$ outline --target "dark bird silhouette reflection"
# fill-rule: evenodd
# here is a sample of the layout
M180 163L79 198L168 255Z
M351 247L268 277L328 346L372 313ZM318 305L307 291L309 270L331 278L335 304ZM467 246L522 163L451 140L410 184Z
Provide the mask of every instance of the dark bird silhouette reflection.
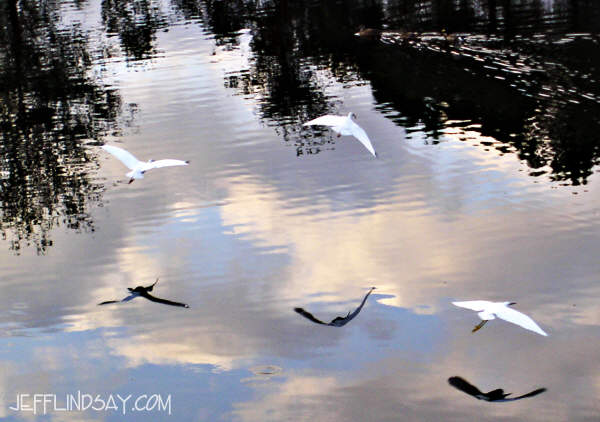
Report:
M477 399L492 402L503 402L514 401L538 395L546 391L546 388L540 388L520 396L512 397L507 397L513 393L504 393L504 389L496 389L485 393L481 391L476 387L460 377L455 376L448 379L449 384L459 390L476 398Z
M306 311L302 308L294 308L294 311L298 313L313 322L318 324L332 326L337 327L341 327L345 325L358 315L362 309L365 304L368 297L376 287L372 287L363 299L361 303L353 312L349 312L345 317L338 316L328 323L322 321L316 318L310 313Z
M151 301L167 305L188 308L190 307L186 304L172 301L152 296L149 292L153 290L159 279L157 278L155 282L151 285L147 286L138 286L134 288L127 288L131 294L121 300L117 300L105 301L98 304L99 305L103 305L115 303L127 302L138 297L143 297Z

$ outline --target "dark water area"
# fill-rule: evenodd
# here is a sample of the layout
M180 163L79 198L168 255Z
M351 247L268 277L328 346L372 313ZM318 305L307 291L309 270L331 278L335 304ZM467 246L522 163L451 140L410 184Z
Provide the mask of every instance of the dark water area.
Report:
M598 419L600 321L597 249L599 245L600 75L600 2L590 0L391 0L385 1L5 0L0 3L0 257L2 297L0 301L0 417L4 420L200 420L271 421L292 420L484 420L585 421ZM497 319L473 334L477 313L452 306L452 300L517 301L516 309L532 317L549 334L548 338ZM351 136L336 137L327 127L303 125L320 115L353 113L379 155L375 159ZM132 183L122 162L99 147L106 144L125 148L141 160L170 158L190 161L188 166L153 170ZM103 398L105 404L83 409L67 405L79 393ZM125 407L107 408L107 398L116 395L133 397ZM53 404L43 409L33 395L46 393ZM144 394L145 409L131 407L134 400ZM153 406L149 398L170 401L168 407Z
M303 121L336 108L335 100L324 94L318 71L326 68L339 83L371 83L378 110L399 125L426 134L428 144L442 142L444 131L451 131L464 141L473 141L502 153L513 153L526 162L533 177L544 175L562 184L585 185L598 160L599 130L599 48L600 7L592 1L463 1L323 2L221 2L173 1L167 11L150 1L100 2L103 40L91 39L80 23L59 24L68 7L84 9L86 2L65 3L58 1L46 3L5 1L2 17L3 169L3 233L17 253L22 243L34 245L42 254L51 241L46 235L54 225L63 224L76 230L94 230L84 203L100 201L102 187L94 186L86 176L94 161L86 154L85 144L103 144L105 135L117 133L133 119L135 104L124 110L118 90L89 75L92 66L111 58L110 39L118 39L124 60L132 66L157 55L156 34L174 24L199 24L214 36L216 48L234 49L239 47L239 31L247 30L251 36L252 61L247 69L227 72L223 83L237 94L254 99L261 120L277 129L287 144L295 146L298 156L315 154L329 146L300 126ZM354 33L362 26L382 29L382 40L356 40Z

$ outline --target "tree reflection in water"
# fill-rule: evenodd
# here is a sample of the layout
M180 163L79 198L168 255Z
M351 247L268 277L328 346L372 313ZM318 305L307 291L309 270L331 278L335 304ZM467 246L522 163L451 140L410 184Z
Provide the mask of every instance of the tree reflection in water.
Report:
M426 132L428 144L440 142L449 128L463 129L454 122L467 120L470 127L480 127L476 130L484 148L492 146L501 153L514 152L530 166L532 176L549 173L550 179L576 185L586 183L598 160L599 130L600 92L594 83L599 78L600 42L597 36L563 36L568 31L600 31L600 5L578 0L556 0L550 5L539 0L514 1L510 0L453 1L445 0L404 0L341 2L306 1L229 2L225 11L214 2L196 2L179 0L175 3L189 16L200 16L218 40L233 49L239 41L239 29L250 30L252 55L249 68L226 75L225 84L245 96L254 96L261 119L277 130L287 142L296 144L298 155L320 152L322 139L314 138L300 127L302 122L324 113L338 111L339 103L325 94L329 76L342 83L365 80L371 83L378 106L399 125ZM463 30L464 45L407 42L407 32L437 31L441 35ZM388 29L388 43L359 40L351 35L362 25Z
M112 126L120 106L120 97L113 91L105 88L85 75L92 63L86 40L76 26L59 27L60 17L55 4L31 0L8 0L1 5L0 22L0 160L1 224L2 237L10 240L11 247L17 254L24 245L34 245L38 253L44 253L51 244L50 231L55 226L63 225L76 231L94 231L93 222L87 211L89 202L101 201L102 186L91 182L88 174L95 166L83 144L83 140L96 138Z
M150 0L102 0L102 19L106 32L110 35L118 35L120 39L122 47L126 54L126 59L135 61L152 57L155 53L154 43L156 38L156 31L167 26L167 19L161 12L157 3Z

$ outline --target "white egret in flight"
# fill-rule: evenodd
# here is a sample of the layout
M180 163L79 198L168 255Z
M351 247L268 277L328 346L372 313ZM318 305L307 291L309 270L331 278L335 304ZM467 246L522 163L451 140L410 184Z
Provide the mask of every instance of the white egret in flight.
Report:
M378 157L365 131L352 120L357 116L351 111L347 116L327 115L322 116L305 123L304 126L315 125L329 126L332 130L338 134L337 136L345 135L349 135L353 136L360 141L373 156Z
M456 306L477 311L479 317L483 321L473 329L473 333L478 330L489 320L495 319L496 317L520 326L524 328L535 332L546 337L547 333L542 330L530 317L509 307L510 306L516 304L515 302L493 302L482 300L477 300L473 301L467 301L451 302Z
M176 160L172 159L152 160L145 162L139 160L129 152L121 148L109 145L103 145L102 148L103 149L118 159L127 167L132 170L125 175L131 178L130 179L129 183L131 183L136 179L142 179L145 172L152 169L170 166L179 166L188 165L189 161Z

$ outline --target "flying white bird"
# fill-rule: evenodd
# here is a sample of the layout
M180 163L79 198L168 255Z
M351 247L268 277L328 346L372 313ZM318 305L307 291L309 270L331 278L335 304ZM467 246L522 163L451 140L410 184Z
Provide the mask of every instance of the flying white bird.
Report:
M456 306L477 311L479 317L483 321L475 327L472 332L479 330L488 320L492 320L496 317L520 326L524 328L535 332L546 337L547 333L542 330L530 317L509 307L510 306L516 304L515 302L493 302L482 300L477 300L473 301L451 302Z
M118 159L127 167L132 170L125 175L131 178L129 182L130 184L136 179L142 179L145 172L152 169L170 166L179 166L188 165L189 161L176 160L172 159L152 160L145 162L139 160L127 151L121 148L109 145L103 145L102 148L103 149Z
M332 130L336 132L338 137L342 135L351 135L358 139L373 156L378 157L365 131L352 120L357 116L351 111L347 116L327 115L322 116L305 123L304 126L317 125L329 126Z

